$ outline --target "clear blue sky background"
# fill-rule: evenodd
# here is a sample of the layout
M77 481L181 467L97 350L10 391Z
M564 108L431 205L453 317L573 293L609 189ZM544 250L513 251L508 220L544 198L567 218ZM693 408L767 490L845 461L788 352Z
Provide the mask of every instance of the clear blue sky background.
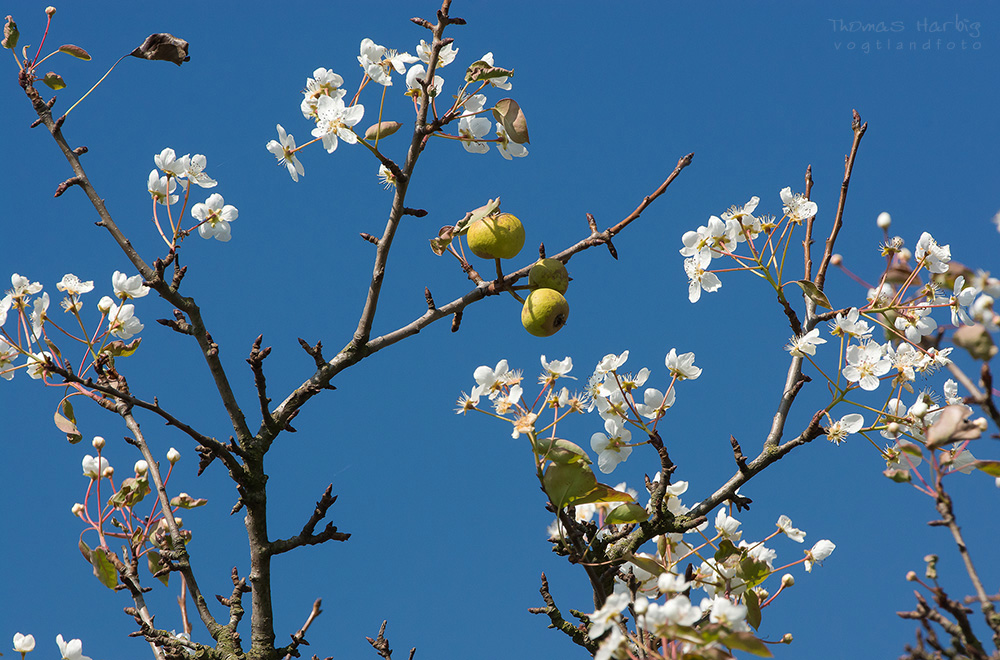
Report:
M869 124L854 174L839 250L853 269L874 280L879 272L877 214L885 209L910 246L928 229L963 263L995 270L998 236L989 219L997 212L1000 10L994 3L716 3L486 2L456 0L452 13L470 24L449 30L461 52L444 72L446 94L454 93L464 67L487 51L516 72L512 94L526 111L532 138L529 157L508 163L495 152L473 156L454 143L434 140L421 160L408 201L430 215L404 220L392 252L375 333L392 330L424 312L424 285L443 303L470 288L454 261L433 256L426 242L440 228L495 195L526 224L529 245L517 265L528 264L539 240L553 252L586 236L586 211L604 228L625 216L692 150L695 162L617 243L619 262L594 249L571 260L570 326L550 340L524 334L515 301L496 297L470 308L457 335L443 322L345 372L294 421L300 433L282 436L269 458L272 537L296 534L328 482L340 498L329 514L351 541L303 550L273 562L278 640L298 629L317 596L325 605L303 652L342 658L375 657L366 642L384 618L398 655L416 645L418 658L574 657L582 653L526 608L539 605L539 572L546 571L559 606L593 611L583 573L551 554L544 532L548 521L526 446L485 416L455 417L452 406L478 366L506 358L533 379L540 355L572 356L582 379L605 353L631 349L630 367L649 366L662 388L667 350L695 351L705 375L679 389L678 403L660 426L693 504L734 472L728 438L733 433L749 453L758 451L782 390L790 331L772 295L748 275L724 274L722 290L691 306L678 250L682 233L756 194L764 211L780 215L779 189L802 190L805 167L813 166L820 238L834 217L854 107ZM303 143L311 126L299 113L300 90L315 67L342 73L352 93L361 77L356 58L362 37L410 53L427 33L407 21L412 15L433 16L434 2L154 5L104 2L60 6L48 44L79 43L95 61L49 60L68 82L55 109L64 111L119 57L152 32L169 31L191 42L191 61L182 67L127 59L72 115L63 130L72 144L91 148L83 162L111 212L149 262L163 251L150 222L146 178L160 149L205 154L219 193L241 210L229 245L192 237L184 246L185 293L197 297L249 418L257 423L247 352L258 333L275 350L265 366L276 402L314 371L295 338L324 342L330 355L349 341L362 306L374 250L356 234L381 232L391 196L376 184L377 164L361 146L302 153L306 176L295 185L264 148L280 122ZM942 575L957 595L969 592L944 531L925 527L934 514L931 501L880 476L884 466L869 443L857 437L839 448L817 440L742 489L755 503L741 518L747 539L764 537L784 512L814 540L831 538L839 547L823 568L807 576L765 613L762 636L796 635L793 647L774 649L778 658L894 657L913 636L913 625L894 616L914 603L905 575L930 551L943 555ZM98 660L142 657L149 649L124 635L134 629L125 595L101 588L76 550L79 526L69 512L88 486L79 466L90 445L68 446L50 422L57 395L20 374L0 396L5 458L0 464L5 579L0 608L0 636L32 632L39 641L38 657L52 657L55 634L84 639L84 652ZM87 305L109 292L111 271L133 269L101 229L79 189L53 200L52 191L71 171L44 129L27 129L34 117L8 58L0 100L3 277L16 271L53 288L66 271L98 283ZM145 327L141 351L124 364L133 389L221 439L231 434L194 343L157 326L172 310L150 296L136 306ZM248 570L242 515L227 516L236 494L218 464L196 479L196 453L187 439L146 417L144 425L158 454L175 445L183 455L170 486L211 501L183 518L196 535L190 547L204 593L230 594L229 569ZM996 590L993 480L978 474L955 482L958 512L990 590ZM78 405L83 433L108 437L108 455L123 477L136 458L116 417ZM608 479L636 486L657 468L652 450L642 447ZM39 43L44 4L6 2L22 31L21 43ZM179 628L173 586L149 597L159 627ZM828 289L837 307L861 301L864 291L834 271ZM825 401L818 381L789 421L793 435ZM885 22L903 29L887 34L836 32L837 21ZM389 118L410 122L398 77L387 102ZM595 415L566 430L581 445L601 426ZM780 562L800 558L801 546L775 539ZM978 37L955 29L956 17L979 25ZM397 136L387 152L401 159L407 138ZM371 124L379 88L363 97ZM920 29L934 22L953 22L940 34ZM983 441L973 452L989 458L993 441ZM887 37L906 50L885 51Z

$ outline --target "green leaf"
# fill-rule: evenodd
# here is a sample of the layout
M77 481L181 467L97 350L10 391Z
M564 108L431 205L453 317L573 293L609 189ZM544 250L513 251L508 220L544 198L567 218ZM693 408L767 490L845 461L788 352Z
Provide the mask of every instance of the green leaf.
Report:
M730 539L724 539L719 543L719 547L714 556L715 560L720 563L725 561L728 557L741 554L741 550L734 545Z
M632 497L626 493L616 490L612 487L604 484L597 484L593 489L572 503L577 504L611 502L629 502L634 501Z
M555 438L541 438L534 441L534 450L536 454L544 459L550 460L556 463L567 463L582 462L590 465L591 460L585 450L574 443L566 440Z
M490 200L487 204L477 208L472 211L470 216L467 220L463 218L454 227L454 235L464 235L470 226L476 222L496 212L500 206L500 197Z
M190 509L202 506L208 503L206 498L193 498L186 493L180 493L179 495L171 499L170 502L171 506L178 507L186 509Z
M907 483L911 481L911 477L909 470L887 469L883 471L883 475L897 483Z
M150 550L146 552L147 560L147 565L150 573L154 575L165 567L162 563L160 553L155 550ZM157 577L165 586L169 586L169 579L170 573L168 572Z
M11 16L6 17L6 23L3 29L3 39L0 41L0 45L7 49L13 49L16 47L19 37L19 32L16 25Z
M495 67L483 60L478 60L470 65L466 71L465 80L470 83L489 80L494 78L507 77L511 76L514 72L499 67Z
M139 503L145 496L151 492L149 487L147 478L144 476L140 478L128 478L123 481L117 493L116 493L109 498L108 505L115 507L132 507Z
M514 99L506 98L498 101L493 108L492 113L495 119L502 124L509 139L513 142L520 144L529 143L528 131L526 124L526 119L518 103Z
M757 594L753 590L749 589L744 593L743 603L748 609L747 620L750 626L757 630L761 621L760 603Z
M91 552L91 560L94 574L102 584L112 590L117 584L118 575L116 570L108 558L106 549L98 547Z
M113 357L128 357L135 353L141 342L141 338L137 337L127 344L121 340L117 340L109 343L100 351Z
M59 90L66 87L66 83L60 75L50 71L40 80L42 82L53 90Z
M795 282L802 290L806 296L815 302L817 306L827 309L833 309L826 295L812 282L808 280L800 280Z
M91 554L92 552L88 545L81 538L79 542L78 546L83 556L88 563L91 563Z
M561 509L581 499L597 487L596 478L590 468L581 462L563 464L555 463L549 465L543 476L543 488L554 506Z
M648 519L649 515L645 508L633 502L627 502L611 510L607 515L605 519L605 524L624 524L644 522Z
M726 646L731 649L740 650L745 651L759 657L769 658L774 657L765 644L753 634L748 632L739 632L735 633L728 633L720 635L719 640Z
M64 44L57 50L70 55L76 58L86 61L90 61L92 58L86 50L78 46L70 44Z
M741 574L746 584L748 590L759 585L770 575L770 571L766 563L748 556L741 559L740 564Z
M638 556L631 554L623 556L626 560L634 564L640 568L654 575L658 576L667 570L660 564L651 558Z
M993 477L1000 477L1000 461L984 460L977 460L972 464L976 469L980 470Z

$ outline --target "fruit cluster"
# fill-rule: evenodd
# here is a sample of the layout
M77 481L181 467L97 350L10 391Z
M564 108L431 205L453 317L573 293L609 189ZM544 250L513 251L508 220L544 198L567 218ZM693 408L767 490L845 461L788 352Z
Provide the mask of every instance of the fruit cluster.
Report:
M565 264L557 259L542 258L531 267L528 278L529 295L523 302L521 317L522 325L530 334L540 337L547 337L555 334L565 325L569 312L569 305L564 295L570 280ZM470 250L477 256L487 259L511 259L519 254L525 242L525 230L519 219L510 213L501 213L488 216L476 221L469 227L466 237Z

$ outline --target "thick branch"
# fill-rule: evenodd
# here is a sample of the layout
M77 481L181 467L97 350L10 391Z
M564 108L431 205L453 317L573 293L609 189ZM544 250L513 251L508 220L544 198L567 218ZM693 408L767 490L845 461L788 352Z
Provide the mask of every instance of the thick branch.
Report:
M250 439L250 433L218 356L218 347L212 340L206 329L198 307L192 298L181 296L157 271L144 261L113 220L103 201L94 188L79 160L78 153L70 148L60 129L60 123L53 120L50 109L28 79L24 79L22 85L42 123L46 126L72 168L78 180L76 184L83 190L100 217L98 224L106 229L147 283L164 299L187 314L190 320L192 333L197 340L232 423L238 439L243 443Z

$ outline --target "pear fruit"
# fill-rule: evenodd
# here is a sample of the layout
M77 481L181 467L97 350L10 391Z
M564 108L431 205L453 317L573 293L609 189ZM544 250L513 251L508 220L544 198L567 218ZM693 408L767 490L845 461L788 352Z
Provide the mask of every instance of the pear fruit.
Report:
M521 316L522 325L530 334L540 337L552 336L564 326L568 317L569 307L567 300L561 293L553 289L542 288L531 292L526 299L522 309Z
M554 290L562 294L566 292L570 279L565 265L557 259L545 258L535 263L530 269L528 277L528 284L533 290L546 288Z
M515 257L522 250L525 240L525 232L522 224L518 218L509 213L503 213L478 220L469 227L466 237L470 249L476 256L487 259L509 259Z

